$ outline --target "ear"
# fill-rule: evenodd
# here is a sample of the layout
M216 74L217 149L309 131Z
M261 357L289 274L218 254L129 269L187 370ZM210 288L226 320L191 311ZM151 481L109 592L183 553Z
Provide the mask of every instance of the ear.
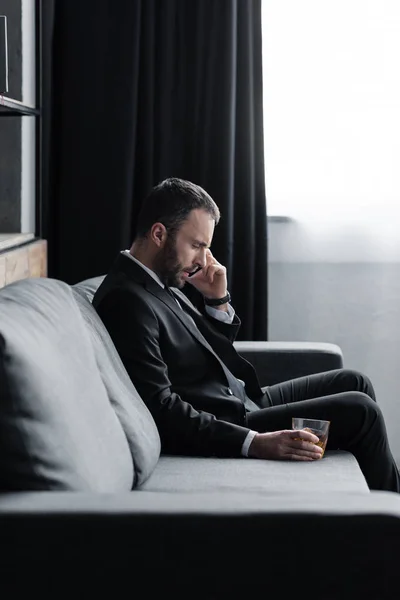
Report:
M153 243L158 247L162 247L165 243L167 236L167 231L165 227L162 223L157 222L152 225L150 232L150 237Z

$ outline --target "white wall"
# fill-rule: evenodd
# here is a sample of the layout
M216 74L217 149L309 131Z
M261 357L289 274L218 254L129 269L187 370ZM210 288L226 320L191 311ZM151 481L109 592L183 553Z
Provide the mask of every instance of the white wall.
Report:
M21 233L35 232L35 118L31 117L21 117L21 124L22 168L21 179ZM22 14L22 101L27 105L35 106L35 96L36 92L35 85L35 4L34 0L21 0Z
M264 109L267 205L269 215L283 215L291 218L286 222L269 223L269 335L272 340L327 341L339 344L344 352L345 366L362 371L371 377L386 421L392 451L400 466L400 403L399 380L400 350L400 68L400 0L263 0Z

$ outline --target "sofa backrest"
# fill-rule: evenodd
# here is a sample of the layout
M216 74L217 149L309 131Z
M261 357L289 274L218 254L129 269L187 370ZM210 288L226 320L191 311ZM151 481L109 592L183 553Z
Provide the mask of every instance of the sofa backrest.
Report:
M105 275L102 275L94 277L82 281L72 286L74 290L78 291L85 298L91 303L96 292L99 287L105 278Z
M141 401L117 357L112 352L112 343L91 305L67 284L51 279L25 279L0 290L0 490L88 490L102 492L129 490L149 476L158 460L160 444L157 430L149 412ZM107 346L107 351L101 350L101 338ZM132 404L128 403L129 393L134 400Z
M118 354L113 342L97 312L93 307L91 303L95 290L100 284L103 277L97 280L93 279L90 285L96 287L88 289L87 283L77 284L72 288L78 306L87 325L100 373L110 401L124 429L131 452L135 468L135 485L140 485L147 479L152 472L159 458L161 446L159 434L154 421L147 407L143 402L129 376Z

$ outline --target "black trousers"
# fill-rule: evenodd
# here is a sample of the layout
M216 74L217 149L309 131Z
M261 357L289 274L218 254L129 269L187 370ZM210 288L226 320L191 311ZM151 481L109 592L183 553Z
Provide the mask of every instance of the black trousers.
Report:
M400 479L398 470L390 450L383 415L376 401L374 389L369 379L364 375L356 371L340 369L291 380L264 388L263 408L246 414L248 427L259 432L275 431L292 428L292 417L300 417L327 420L331 421L328 440L327 449L340 449L349 451L356 457L370 489L400 492Z

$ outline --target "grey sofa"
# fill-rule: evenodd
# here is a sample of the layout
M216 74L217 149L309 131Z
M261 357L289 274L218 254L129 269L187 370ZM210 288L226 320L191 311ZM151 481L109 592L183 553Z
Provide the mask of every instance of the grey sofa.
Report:
M398 584L396 569L400 546L400 498L395 494L369 491L355 458L347 452L327 452L322 462L302 463L196 457L160 456L160 440L152 417L133 386L106 331L90 303L101 277L72 286L52 279L27 279L0 289L0 590L17 596L27 590L54 598L67 592L75 597L121 597L128 593L142 599L159 595L177 598L242 598L259 592L269 598L306 597L316 594L321 598L392 598ZM343 367L341 349L331 344L236 342L237 350L255 364L262 385L305 374Z

